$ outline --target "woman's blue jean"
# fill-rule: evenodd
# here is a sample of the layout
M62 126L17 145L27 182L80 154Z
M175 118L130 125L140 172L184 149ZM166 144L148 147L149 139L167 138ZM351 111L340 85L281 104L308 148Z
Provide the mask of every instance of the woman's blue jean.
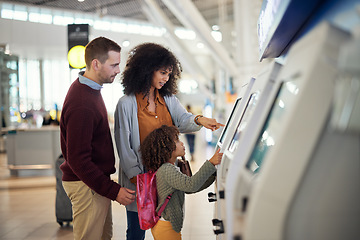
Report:
M128 225L126 233L126 239L129 240L144 240L145 238L145 230L140 229L138 214L137 212L131 211L127 211L127 223Z

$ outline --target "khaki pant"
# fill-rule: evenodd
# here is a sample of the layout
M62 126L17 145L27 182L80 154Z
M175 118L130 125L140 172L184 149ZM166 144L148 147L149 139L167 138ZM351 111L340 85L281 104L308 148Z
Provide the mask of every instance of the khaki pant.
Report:
M151 231L154 238L154 240L170 240L168 239L175 240L181 240L181 233L179 233L174 230L173 229L171 224L169 221L165 221L159 220L153 228L151 228Z
M111 200L98 194L92 190L82 181L63 181L63 186L72 203L73 217L73 232L75 240L100 240L98 239L107 240L112 239L112 219Z

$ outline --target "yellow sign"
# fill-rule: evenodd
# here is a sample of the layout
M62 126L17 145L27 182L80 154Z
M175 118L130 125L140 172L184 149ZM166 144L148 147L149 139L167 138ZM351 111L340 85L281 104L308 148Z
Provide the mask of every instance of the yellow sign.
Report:
M85 47L80 45L78 45L71 48L68 53L68 60L71 67L78 69L84 68L86 66L85 59Z

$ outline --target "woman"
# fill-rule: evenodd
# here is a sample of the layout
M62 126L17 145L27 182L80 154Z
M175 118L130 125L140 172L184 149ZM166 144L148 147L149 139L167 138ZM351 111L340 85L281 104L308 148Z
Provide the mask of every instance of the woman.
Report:
M145 170L140 157L139 150L140 143L144 140L149 133L163 125L173 125L179 128L181 133L197 131L203 126L214 131L223 125L219 123L214 119L207 118L200 115L196 116L186 111L174 94L177 92L177 81L181 75L181 66L178 60L171 51L160 45L153 43L145 43L137 46L130 51L126 66L122 76L122 83L125 95L119 99L115 112L115 140L120 160L119 179L119 183L124 187L136 190L136 176L144 172ZM127 212L127 221L128 223L127 234L127 240L142 240L145 236L145 231L140 229L137 211L136 202L126 206Z
M185 149L184 145L179 139L179 132L176 127L163 125L149 134L141 144L140 149L142 159L146 169L156 172L156 178L157 192L159 197L157 212L164 203L167 197L172 194L170 199L161 215L161 218L151 230L153 236L155 240L181 240L181 230L183 225L185 193L193 193L198 192L210 186L216 178L213 174L216 170L215 166L221 163L222 154L219 148L210 160L204 162L204 163L197 173L190 177L180 172L179 168L175 164L177 158L185 155Z

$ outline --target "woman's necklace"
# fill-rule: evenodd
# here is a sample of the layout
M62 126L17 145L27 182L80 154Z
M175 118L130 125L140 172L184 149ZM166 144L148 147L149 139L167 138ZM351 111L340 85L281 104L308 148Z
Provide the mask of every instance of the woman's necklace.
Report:
M154 96L151 96L151 94L149 94L148 99L148 110L151 112L155 113L156 116L156 106L155 97L153 93L152 95ZM157 116L154 117L157 118ZM150 100L151 99L153 100Z

